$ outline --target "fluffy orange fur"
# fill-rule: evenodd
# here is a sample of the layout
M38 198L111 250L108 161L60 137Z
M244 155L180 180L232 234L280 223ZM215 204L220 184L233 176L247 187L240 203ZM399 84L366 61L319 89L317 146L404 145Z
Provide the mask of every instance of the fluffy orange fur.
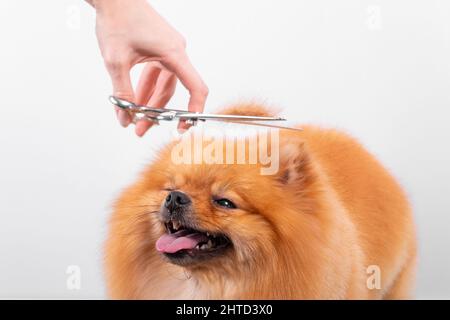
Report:
M342 132L311 126L302 126L303 131L280 130L280 168L276 175L260 175L259 165L243 164L236 165L216 164L173 165L170 156L171 144L161 151L158 158L143 172L135 183L124 191L115 205L106 246L106 276L109 295L115 299L401 299L411 297L414 281L416 253L415 233L410 206L400 186L386 169L354 139ZM183 191L192 198L197 222L203 229L226 234L233 243L232 248L222 255L195 265L183 267L171 263L155 250L155 243L165 230L158 217L161 204L167 195L167 188ZM227 109L228 113L265 115L271 113L266 108L256 105L239 105ZM216 194L225 195L236 203L237 210L223 210L212 205L210 198ZM381 288L371 288L367 283L371 275L370 266L377 266L381 274Z

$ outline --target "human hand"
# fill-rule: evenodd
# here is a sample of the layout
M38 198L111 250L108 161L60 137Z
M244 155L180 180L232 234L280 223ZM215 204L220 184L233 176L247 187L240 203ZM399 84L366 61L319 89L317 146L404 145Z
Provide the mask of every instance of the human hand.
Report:
M208 93L207 87L191 63L185 51L185 41L182 36L165 21L145 0L93 0L89 2L95 7L97 12L96 25L96 32L101 52L112 81L114 95L120 98L132 101L138 104L161 108L165 107L175 92L177 78L189 92L190 96L187 110L202 113ZM130 75L130 70L135 64L146 63L139 80L135 94L132 85ZM127 112L116 107L117 116L122 126L126 127L133 121ZM153 123L145 120L141 120L136 124L135 131L138 136L143 136ZM178 127L181 131L189 127L186 123L180 122Z

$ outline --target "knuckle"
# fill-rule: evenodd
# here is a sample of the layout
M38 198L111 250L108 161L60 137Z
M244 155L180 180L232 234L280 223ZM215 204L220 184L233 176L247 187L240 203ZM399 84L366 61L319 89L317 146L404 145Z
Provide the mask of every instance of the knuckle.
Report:
M107 68L112 71L119 70L123 68L126 64L126 59L116 55L108 55L104 56L104 61Z
M198 89L193 92L204 98L206 98L208 96L209 92L209 88L204 84L202 84Z
M181 35L177 40L173 41L172 41L171 45L167 48L166 53L164 56L169 60L174 60L179 59L185 54L186 44L186 40Z
M106 60L105 63L107 67L110 71L116 71L122 69L123 65L124 65L122 61L114 60Z
M182 60L183 57L185 53L184 48L178 47L180 46L175 46L168 50L165 56L166 60L173 62Z
M172 45L176 48L183 50L186 48L187 43L186 39L182 34L178 33L177 32L173 38L172 36Z

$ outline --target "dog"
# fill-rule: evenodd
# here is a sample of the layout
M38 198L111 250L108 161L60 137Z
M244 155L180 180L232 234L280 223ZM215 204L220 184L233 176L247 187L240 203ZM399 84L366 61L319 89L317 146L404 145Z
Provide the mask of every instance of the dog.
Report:
M261 164L195 163L173 163L173 149L179 141L174 141L160 151L156 160L145 169L134 184L125 189L115 204L105 248L105 269L108 294L114 299L412 299L416 264L416 238L412 212L405 193L390 173L359 143L347 133L305 124L300 131L280 130L277 148L279 155L277 172L269 175L261 175ZM267 116L273 115L270 109L256 103L231 106L222 113ZM237 137L244 140L245 145L249 148L250 139Z

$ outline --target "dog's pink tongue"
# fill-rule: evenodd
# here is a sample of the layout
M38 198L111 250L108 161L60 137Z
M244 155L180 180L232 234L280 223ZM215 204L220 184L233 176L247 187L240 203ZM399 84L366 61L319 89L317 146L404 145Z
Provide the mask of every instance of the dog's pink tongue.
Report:
M165 234L158 239L156 243L156 248L159 252L168 253L174 253L184 249L193 249L201 242L207 242L208 238L204 234L196 233L191 233L187 230L182 230L175 233L169 234Z

